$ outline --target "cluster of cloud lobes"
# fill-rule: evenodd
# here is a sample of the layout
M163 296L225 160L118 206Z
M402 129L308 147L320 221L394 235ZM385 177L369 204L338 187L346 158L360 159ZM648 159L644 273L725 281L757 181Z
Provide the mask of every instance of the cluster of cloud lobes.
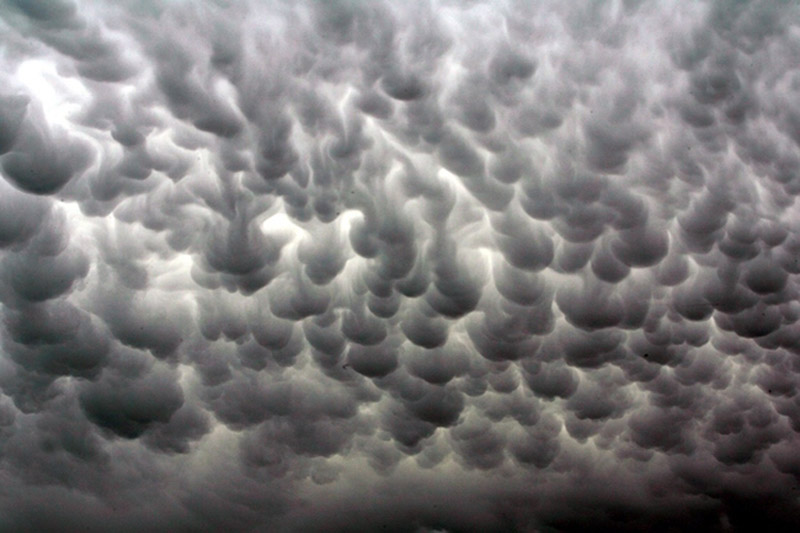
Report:
M0 526L7 531L527 531L792 530L800 519L800 216L795 200L800 191L800 12L795 2L560 1L248 2L10 0L0 8Z

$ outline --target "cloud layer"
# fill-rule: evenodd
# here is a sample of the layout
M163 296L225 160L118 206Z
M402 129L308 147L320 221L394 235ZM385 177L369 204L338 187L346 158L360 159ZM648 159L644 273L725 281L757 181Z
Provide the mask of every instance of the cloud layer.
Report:
M0 12L0 314L0 530L173 531L625 531L794 529L800 515L800 218L794 200L800 192L800 9L791 2L454 2L182 2L11 0Z

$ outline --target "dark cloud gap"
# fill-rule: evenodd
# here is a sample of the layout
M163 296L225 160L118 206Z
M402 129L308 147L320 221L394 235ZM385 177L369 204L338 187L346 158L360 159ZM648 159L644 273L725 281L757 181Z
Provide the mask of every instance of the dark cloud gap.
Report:
M549 531L796 530L800 514L798 298L800 224L794 200L800 192L799 8L789 2L688 3L622 0L589 4L489 2L133 2L13 0L0 9L0 319L0 530L240 531Z

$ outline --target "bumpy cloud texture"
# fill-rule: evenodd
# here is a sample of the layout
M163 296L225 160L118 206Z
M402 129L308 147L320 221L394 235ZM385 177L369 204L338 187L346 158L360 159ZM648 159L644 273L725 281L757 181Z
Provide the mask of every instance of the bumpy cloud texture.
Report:
M11 531L529 531L792 530L800 525L800 218L794 202L800 190L800 10L794 2L561 1L251 2L12 0L0 7L0 351L0 529Z

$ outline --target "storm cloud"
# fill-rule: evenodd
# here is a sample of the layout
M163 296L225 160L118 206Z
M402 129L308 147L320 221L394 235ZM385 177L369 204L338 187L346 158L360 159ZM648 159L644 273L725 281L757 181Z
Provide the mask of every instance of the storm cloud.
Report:
M560 1L191 1L10 0L0 10L0 531L537 531L793 531L800 526L800 217L800 9L794 2Z

